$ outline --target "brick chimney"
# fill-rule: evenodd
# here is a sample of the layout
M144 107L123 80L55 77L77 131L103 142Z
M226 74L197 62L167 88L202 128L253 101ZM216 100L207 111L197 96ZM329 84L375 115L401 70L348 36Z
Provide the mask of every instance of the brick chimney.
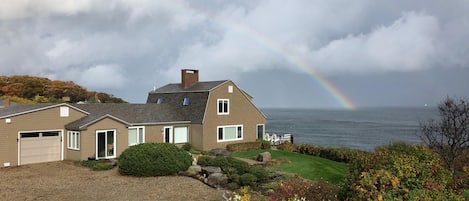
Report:
M181 85L185 88L190 86L198 82L199 80L199 75L198 70L186 69L182 69L181 72Z
M4 102L4 108L6 108L10 107L10 99L5 99Z

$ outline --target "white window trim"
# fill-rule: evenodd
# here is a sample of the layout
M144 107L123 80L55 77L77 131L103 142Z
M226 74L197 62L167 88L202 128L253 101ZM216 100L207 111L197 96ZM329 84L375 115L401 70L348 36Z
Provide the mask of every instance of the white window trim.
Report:
M107 159L116 158L117 148L116 150L117 140L116 138L117 134L117 130L115 129L110 129L106 130L96 130L95 135L95 152L96 150L95 157L97 159ZM113 136L114 140L113 147L114 153L113 151L113 156L98 157L98 133L104 132L105 133L109 132L107 131L113 131ZM107 133L106 135L105 135L107 139Z
M173 126L167 126L163 127L163 143L172 143L173 141ZM165 139L166 135L166 129L169 129L169 142L164 141L167 139Z
M228 99L217 99L217 114L220 115L229 115L230 109L230 100ZM220 101L227 101L227 111L225 112L220 112ZM224 105L223 103L222 105Z
M187 126L181 126L177 127L173 127L172 130L173 128L172 134L173 136L172 140L173 139L171 143L176 144L183 144L188 143L190 142L189 135L189 127ZM187 141L185 142L180 142L176 143L175 140L176 136L176 132L174 131L178 128L186 128L186 137Z
M135 126L133 127L128 127L128 130L133 129L137 129L137 137L137 141L141 141L138 138L139 137L138 130L141 129L142 129L143 135L142 134L143 140L142 138L142 143L145 143L145 127L143 126ZM130 144L130 142L128 142L128 146L135 146L133 145L142 144L138 142L135 144Z
M69 117L69 107L65 106L61 106L60 109L60 117Z
M244 130L243 125L226 125L222 126L217 126L216 135L217 142L223 142L238 141L243 140L244 136ZM239 126L240 128L241 126L241 138L231 139L226 140L224 139L225 137L225 132L226 134L225 129L227 127L236 127L236 133ZM219 128L223 128L223 140L221 140L217 137L219 136L218 130L219 132Z
M81 136L80 132L76 131L68 131L67 134L67 148L71 150L80 150L80 146L81 142L80 140ZM71 139L74 135L75 136L75 140L77 147L74 147L74 145L71 145Z
M228 87L228 93L233 93L233 87L234 86L230 85Z

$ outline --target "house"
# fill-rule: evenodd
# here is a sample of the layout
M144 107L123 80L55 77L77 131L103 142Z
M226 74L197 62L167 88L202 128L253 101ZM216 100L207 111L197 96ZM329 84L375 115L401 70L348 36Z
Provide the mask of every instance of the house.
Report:
M182 69L181 74L181 83L167 85L149 92L146 104L47 104L17 105L0 109L0 166L12 166L44 162L64 160L86 160L90 158L102 159L118 157L127 147L144 142L165 142L179 144L191 143L196 149L207 150L215 148L224 148L227 144L254 141L258 138L262 138L265 132L265 116L255 106L252 101L252 97L229 80L205 82L199 82L198 70Z

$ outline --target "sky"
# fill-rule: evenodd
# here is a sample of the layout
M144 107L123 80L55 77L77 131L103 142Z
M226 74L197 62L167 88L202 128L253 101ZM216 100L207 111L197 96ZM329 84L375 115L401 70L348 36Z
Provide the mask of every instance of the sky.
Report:
M435 105L446 97L469 98L469 1L461 0L295 0L288 1L276 0L157 0L126 1L122 0L99 1L93 0L3 0L0 6L0 75L30 75L46 77L55 80L74 81L90 90L106 92L132 103L145 103L148 94L153 88L180 82L180 69L199 69L200 81L231 80L254 97L254 103L261 108L328 108L351 109L367 107Z

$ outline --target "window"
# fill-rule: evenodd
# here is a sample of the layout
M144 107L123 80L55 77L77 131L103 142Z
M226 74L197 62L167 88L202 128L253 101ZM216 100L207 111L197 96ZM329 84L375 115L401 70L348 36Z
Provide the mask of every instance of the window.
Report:
M174 142L175 144L182 143L187 143L188 141L188 128L186 127L175 127L174 130Z
M220 126L216 129L218 129L218 142L225 141L229 141L242 140L243 138L243 126L241 125L234 125L232 126Z
M60 117L68 117L69 115L69 108L65 106L61 106L63 107L60 107Z
M74 131L68 131L67 134L67 147L68 149L79 150L80 148L80 132Z
M217 110L218 108L217 112L218 110L217 114L220 115L225 115L229 114L229 99L218 99L218 105Z
M129 127L128 132L128 146L130 146L140 144L145 142L144 127Z
M96 132L96 157L97 159L108 158L115 158L116 156L116 140L115 142L116 136L116 130L99 130L97 131Z
M228 93L233 93L233 86L229 85L228 88Z
M188 106L190 102L190 98L189 97L185 97L187 98L184 98L183 103L184 106Z
M257 127L257 139L263 139L264 134L265 130L265 125L263 124L258 124Z
M163 98L158 98L156 103L158 104L162 104L163 102Z

